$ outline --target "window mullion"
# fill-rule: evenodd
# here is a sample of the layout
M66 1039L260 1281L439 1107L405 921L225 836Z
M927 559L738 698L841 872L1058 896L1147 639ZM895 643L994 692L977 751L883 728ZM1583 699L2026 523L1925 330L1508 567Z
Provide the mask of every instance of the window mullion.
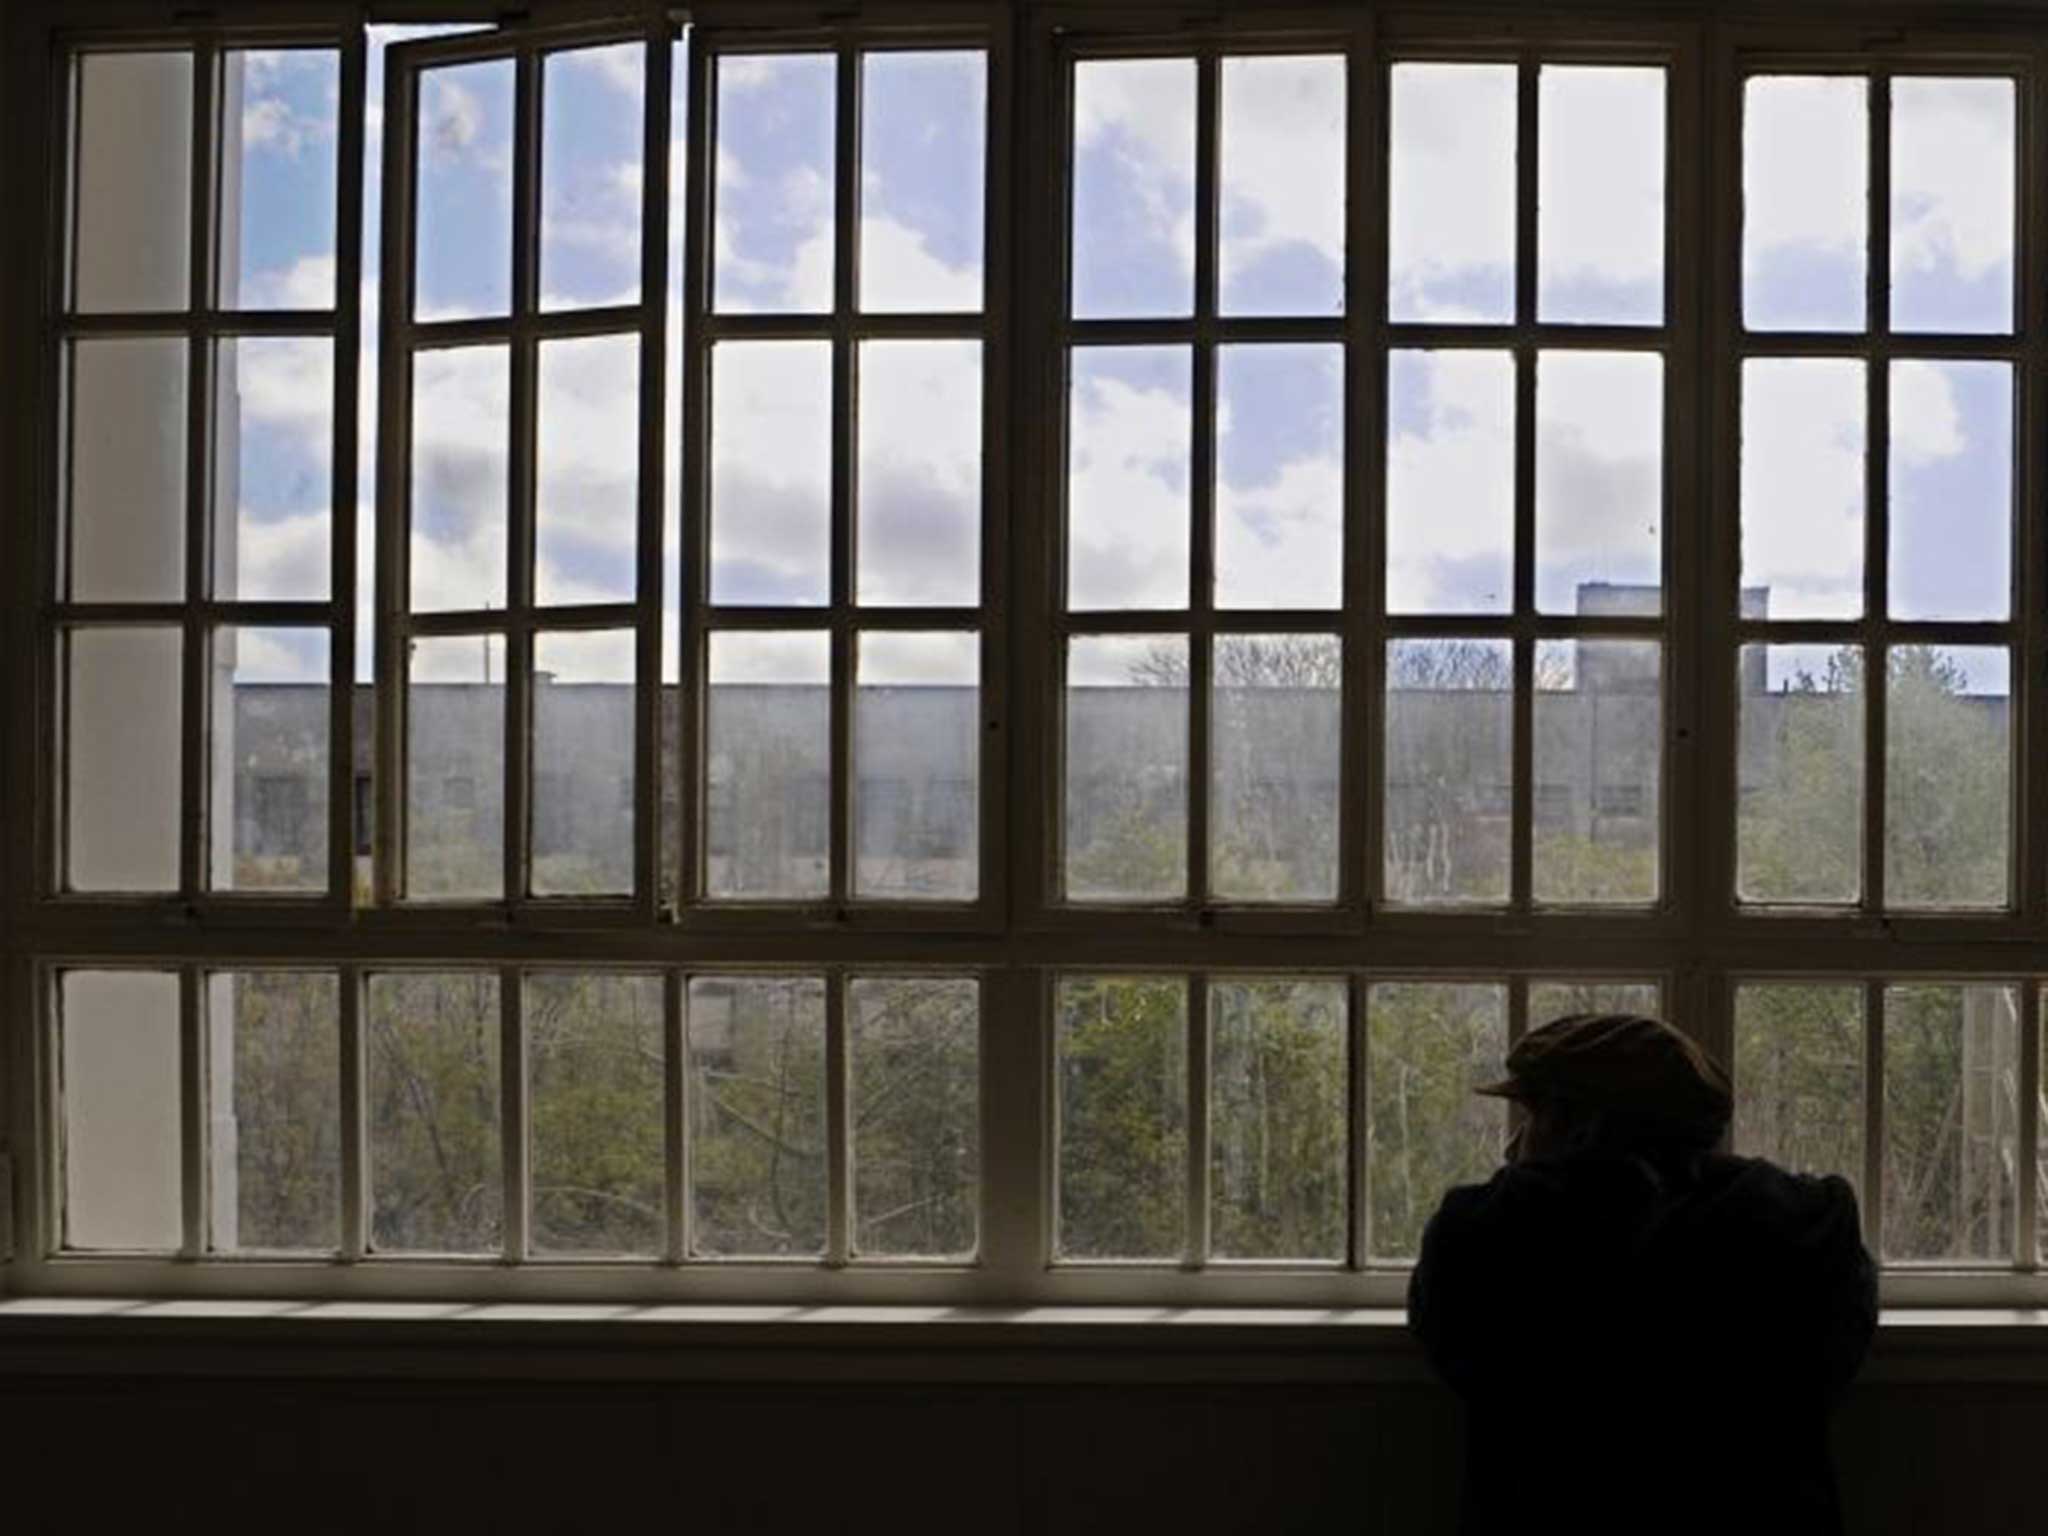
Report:
M328 896L340 912L355 905L356 813L354 790L357 609L357 526L364 166L363 126L367 112L363 32L354 28L345 34L340 48L333 379L333 422L330 500L329 679Z
M1210 758L1214 652L1216 413L1216 345L1211 328L1218 306L1219 59L1214 51L1205 51L1197 58L1194 232L1195 327L1192 339L1191 420L1189 481L1189 603L1190 607L1187 787L1188 816L1186 890L1191 903L1202 906L1210 900L1212 819ZM1193 1250L1197 1261L1205 1256L1205 1244Z
M525 902L531 889L532 691L538 341L529 324L539 311L541 68L539 53L529 48L516 53L512 193L512 307L514 319L509 361L509 482L507 592L510 626L505 645L503 866L502 896L509 905Z
M1384 219L1383 136L1385 114L1376 73L1372 15L1369 11L1346 51L1346 187L1344 315L1343 541L1341 742L1337 896L1339 909L1362 915L1378 887L1379 833L1376 721L1380 718L1381 636L1383 518L1379 506L1384 461L1379 428L1383 418L1384 349L1380 341L1386 298ZM1362 1121L1354 1117L1354 1139Z
M1538 246L1539 64L1527 54L1518 62L1516 108L1515 306L1517 339L1514 349L1513 497L1512 654L1509 905L1512 910L1527 911L1531 900L1533 828L1533 730L1536 449L1536 389L1538 350L1535 340Z
M858 305L860 102L861 82L860 53L845 44L836 53L835 125L834 316L831 353L833 414L830 443L829 601L831 617L829 669L830 696L828 780L828 893L834 908L843 911L853 887L852 744L853 671L857 644L854 607L856 426L858 403L857 341L853 322ZM835 1202L834 1213L843 1217L843 1202Z
M202 42L193 51L192 153L188 311L184 328L187 353L184 583L183 587L179 887L189 902L210 885L207 755L211 641L199 607L210 594L210 442L213 404L211 386L214 340L202 318L212 307L218 140L218 49Z
M523 974L517 967L507 966L498 971L500 1054L502 1221L503 1256L508 1263L522 1262L529 1252L531 1146Z
M196 967L182 967L178 972L179 1085L182 1210L181 1257L191 1261L205 1257L211 1226L210 1215L207 1056L207 1020L203 976Z
M365 1090L366 1056L362 1023L363 974L355 966L342 966L338 976L339 1093L340 1253L344 1261L356 1261L366 1254L368 1229L367 1096Z
M703 726L710 545L708 531L710 354L706 328L713 212L711 143L716 121L711 55L698 38L688 52L683 269L683 328L679 394L681 471L679 475L679 547L674 557L681 565L683 616L679 626L677 826L678 902L685 910L702 898L707 884L699 832L703 806Z
M671 24L664 20L651 28L646 42L641 219L641 300L636 568L635 702L632 876L635 905L643 921L653 920L661 898L664 743L662 639L665 547L667 330L671 177L670 170L674 47Z
M1867 199L1866 335L1874 345L1866 351L1864 616L1863 679L1865 698L1864 900L1867 910L1882 913L1887 905L1885 843L1888 745L1886 735L1889 652L1887 648L1889 525L1890 364L1884 343L1889 339L1891 79L1880 70L1870 78L1868 133L1869 185Z

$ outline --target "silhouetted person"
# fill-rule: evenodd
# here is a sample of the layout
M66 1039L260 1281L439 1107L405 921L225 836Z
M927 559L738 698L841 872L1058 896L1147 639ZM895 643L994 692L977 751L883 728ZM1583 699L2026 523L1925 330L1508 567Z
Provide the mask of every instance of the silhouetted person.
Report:
M1713 1153L1732 1112L1724 1071L1675 1029L1647 1017L1573 1015L1528 1033L1508 1055L1508 1079L1478 1090L1513 1099L1524 1111L1503 1167L1485 1184L1452 1188L1427 1227L1409 1291L1409 1321L1435 1368L1468 1405L1468 1460L1463 1529L1469 1532L1718 1533L1839 1533L1842 1526L1825 1434L1832 1406L1859 1366L1876 1324L1875 1269L1861 1241L1855 1194L1842 1178L1792 1175L1765 1161Z

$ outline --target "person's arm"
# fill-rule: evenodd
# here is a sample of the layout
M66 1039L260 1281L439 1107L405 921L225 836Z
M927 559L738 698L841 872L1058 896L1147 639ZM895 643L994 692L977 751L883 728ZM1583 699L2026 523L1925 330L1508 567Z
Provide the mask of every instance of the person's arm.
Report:
M1855 1191L1840 1177L1831 1175L1823 1181L1829 1208L1818 1259L1818 1365L1822 1387L1830 1401L1838 1397L1856 1375L1875 1334L1878 1310L1876 1265L1863 1243Z

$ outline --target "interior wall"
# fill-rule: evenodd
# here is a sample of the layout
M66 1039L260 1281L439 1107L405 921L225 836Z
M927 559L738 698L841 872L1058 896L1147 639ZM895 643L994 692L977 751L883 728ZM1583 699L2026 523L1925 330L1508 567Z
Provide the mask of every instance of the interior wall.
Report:
M0 1427L17 1467L87 1468L90 1475L17 1479L29 1502L18 1530L400 1531L593 1532L651 1518L712 1532L937 1533L1336 1531L1421 1536L1455 1531L1462 1458L1456 1401L1437 1386L722 1386L615 1383L157 1378L35 1381L0 1379ZM1837 1458L1850 1532L2006 1536L2032 1528L2048 1495L2048 1386L1874 1384L1854 1390L1836 1424Z

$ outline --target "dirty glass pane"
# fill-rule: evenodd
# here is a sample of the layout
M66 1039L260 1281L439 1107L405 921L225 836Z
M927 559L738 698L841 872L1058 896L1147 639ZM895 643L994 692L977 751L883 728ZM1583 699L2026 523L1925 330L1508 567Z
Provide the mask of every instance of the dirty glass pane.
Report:
M891 900L971 901L979 892L980 711L980 639L971 632L865 632L858 639L854 732L855 889L859 895Z
M1093 59L1076 62L1073 72L1072 312L1076 318L1152 318L1191 314L1193 294L1196 63L1192 58L1171 59Z
M1744 95L1743 243L1744 321L1750 330L1862 331L1866 324L1868 185L1868 82L1861 77L1769 75L1748 79Z
M63 1246L81 1250L176 1250L182 1241L179 979L174 973L149 971L71 971L62 978L60 1075L64 1210Z
M602 972L544 972L526 977L524 999L531 1123L531 1246L535 1253L652 1255L663 1249L666 1175L662 980L659 976Z
M333 1251L340 1242L340 1049L338 1039L339 982L334 973L309 971L244 971L214 974L206 979L209 1036L208 1077L216 1101L210 1122L212 1247L218 1250Z
M1340 810L1342 645L1339 636L1306 634L1260 635L1226 634L1214 639L1211 715L1211 889L1219 898L1249 901L1329 902L1337 896Z
M407 696L405 860L407 896L420 899L495 899L503 895L505 642L501 634L414 639Z
M1838 1174L1849 1181L1863 1200L1865 1050L1862 989L1855 985L1756 983L1737 987L1734 1014L1735 1031L1733 1148L1739 1155L1763 1157L1797 1173Z
M705 791L703 851L706 888L712 897L781 900L820 896L828 890L830 863L830 742L829 638L823 632L720 631L709 638L704 780Z
M1384 878L1387 900L1404 905L1504 902L1508 897L1512 792L1513 668L1510 642L1484 639L1393 640L1387 650L1384 774Z
M1484 1181L1500 1164L1508 1124L1504 1101L1473 1094L1474 1086L1500 1078L1507 1045L1507 990L1496 983L1374 983L1367 999L1370 1100L1369 1254L1376 1259L1411 1260L1419 1253L1422 1230L1450 1186Z
M1862 894L1864 760L1863 651L1858 647L1748 645L1740 648L1738 665L1737 844L1737 897L1744 902L1787 904L1853 904Z
M638 834L635 812L635 633L623 630L547 632L534 636L531 789L531 887L535 895L624 895L633 890L635 841Z
M1890 1260L2009 1264L2013 1255L2018 1137L2018 1061L2021 1006L2019 990L2005 985L1940 985L1889 986L1884 993L1884 1169L1883 1258Z
M1185 1241L1187 988L1180 979L1074 975L1060 981L1056 1004L1056 1075L1058 1087L1057 1253L1065 1259L1178 1259Z
M501 1018L498 976L493 971L392 973L369 978L364 1023L372 1247L389 1252L497 1253L503 1244L499 1101Z
M969 977L862 977L849 982L848 1003L855 1253L870 1257L971 1255L977 1242L980 1144L979 1079L979 984Z
M1535 655L1532 888L1536 901L1564 905L1649 905L1660 893L1662 698L1662 646L1655 641L1575 640L1538 642Z
M1323 980L1214 982L1209 991L1211 1130L1212 1255L1227 1258L1340 1260L1346 1252L1348 1227L1348 1002L1345 982Z
M1905 645L1887 650L1885 900L1889 907L2003 907L2010 899L2012 733L2011 653L2003 647Z
M1186 636L1077 636L1069 644L1065 698L1064 890L1075 901L1136 901L1176 899L1187 890L1188 644Z
M1572 1013L1630 1013L1662 1018L1661 988L1656 982L1548 980L1531 982L1528 991L1527 1027L1532 1030Z
M328 888L330 671L329 634L325 629L224 627L214 633L211 682L216 694L209 743L212 756L212 821L209 852L210 878L215 889L321 892Z
M696 1253L709 1256L816 1256L825 1246L827 1184L824 990L820 978L796 976L694 976L687 986L691 1195Z

